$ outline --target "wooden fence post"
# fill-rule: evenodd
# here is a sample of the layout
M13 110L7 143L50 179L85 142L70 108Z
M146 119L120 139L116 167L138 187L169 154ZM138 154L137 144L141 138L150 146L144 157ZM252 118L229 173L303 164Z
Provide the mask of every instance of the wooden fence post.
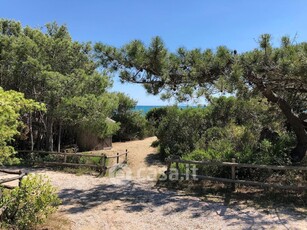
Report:
M20 177L19 179L18 186L21 187L21 184L23 177ZM19 174L20 175L24 174L23 173L20 169ZM28 174L26 173L25 173L24 176Z
M100 160L100 174L102 174L104 170L104 156L102 153Z
M125 163L127 163L128 159L128 150L126 148L125 157Z
M105 155L103 155L101 159L102 160L101 167L101 172L104 176L106 174L106 170L107 156Z
M117 164L119 164L119 153L117 153Z
M178 175L178 179L180 175L179 163L177 162L176 162L176 167Z
M169 158L167 165L167 169L165 173L166 173L167 177L167 181L169 181L170 177L170 171L171 165L171 161Z
M232 165L231 168L231 179L234 180L236 179L236 168L235 170L236 166L234 165ZM232 183L231 189L233 190L231 191L235 191L235 183ZM236 163L235 158L232 158L232 163Z
M106 173L107 169L107 157L105 154L104 159L104 173Z

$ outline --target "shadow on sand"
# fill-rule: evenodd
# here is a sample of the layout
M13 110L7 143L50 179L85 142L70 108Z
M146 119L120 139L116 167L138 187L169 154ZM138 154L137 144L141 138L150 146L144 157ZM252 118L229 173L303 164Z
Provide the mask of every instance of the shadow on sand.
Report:
M255 224L265 227L272 226L280 226L287 227L288 220L302 220L307 217L302 213L294 212L284 209L273 209L267 213L266 210L262 211L253 212L252 209L244 208L231 202L232 198L231 194L227 193L223 200L214 202L204 201L195 196L181 195L175 191L167 190L165 188L153 187L148 184L144 186L144 182L130 181L123 181L119 184L103 184L95 187L89 190L67 189L62 189L59 195L63 201L62 205L67 206L66 212L73 213L83 212L101 205L101 209L108 209L107 202L118 201L121 203L120 208L127 212L141 212L145 210L149 212L155 212L157 208L162 207L159 211L159 215L166 216L184 212L189 212L189 218L196 218L205 217L214 213L226 220L231 220L228 226L233 226L244 223L248 229L252 228ZM265 217L268 215L274 215L278 217L274 220Z
M156 166L161 166L164 164L161 162L161 158L159 153L151 153L147 155L145 159L145 162L147 166L158 165Z

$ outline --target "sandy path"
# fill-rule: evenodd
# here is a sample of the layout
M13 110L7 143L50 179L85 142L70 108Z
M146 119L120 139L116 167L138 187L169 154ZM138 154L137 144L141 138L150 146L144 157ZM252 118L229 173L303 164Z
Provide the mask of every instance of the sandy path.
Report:
M117 152L122 153L127 149L129 151L128 158L128 167L125 168L125 173L130 173L136 179L144 179L151 178L154 176L153 174L159 175L165 171L165 167L159 160L156 153L156 149L151 147L153 141L158 139L155 137L151 137L143 140L139 140L126 142L122 142L114 143L112 150L104 151L108 155L113 155L117 153ZM156 180L156 177L152 178Z
M146 180L152 181L156 181L159 175L161 175L166 169L164 165L160 161L156 153L156 149L151 147L153 141L158 139L155 137L150 137L143 140L132 141L126 142L122 142L114 143L112 150L104 151L107 155L115 155L118 151L118 153L122 153L126 151L126 149L129 151L128 156L128 166L118 173L116 175L117 178L121 177L123 179ZM115 158L113 162L109 162L109 164L115 164Z
M59 195L63 202L59 209L59 213L70 219L72 223L72 229L82 230L95 229L126 229L124 230L151 229L307 229L307 219L304 215L287 211L283 209L265 210L258 210L240 205L225 205L221 202L205 202L196 197L184 195L178 192L162 189L155 187L155 181L147 177L148 173L164 171L165 167L154 157L155 150L149 146L155 138L149 138L142 141L137 141L122 143L115 143L113 150L108 153L129 149L129 169L124 170L126 174L122 173L120 177L114 178L105 177L99 178L88 175L79 176L46 170L37 171L37 173L45 174L49 176L52 182L59 190ZM138 173L139 168L147 168L141 173L138 177ZM129 170L132 175L127 177Z

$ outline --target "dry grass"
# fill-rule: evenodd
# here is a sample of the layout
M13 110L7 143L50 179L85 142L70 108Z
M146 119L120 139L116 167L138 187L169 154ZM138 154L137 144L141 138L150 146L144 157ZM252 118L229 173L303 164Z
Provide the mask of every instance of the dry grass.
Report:
M64 230L68 230L72 229L71 224L71 222L64 216L59 213L54 213L56 214L51 215L45 223L37 227L37 230L60 230L58 229Z
M283 207L300 213L307 216L307 193L304 191L299 192L295 191L271 189L254 187L249 186L237 185L235 191L232 191L230 185L216 182L206 181L199 181L195 182L191 181L175 181L173 182L159 182L158 185L170 189L174 189L182 192L186 194L194 195L198 197L202 200L208 202L223 202L227 201L227 205L237 204L244 205L250 207L254 207L258 209L268 208L273 209L277 207Z

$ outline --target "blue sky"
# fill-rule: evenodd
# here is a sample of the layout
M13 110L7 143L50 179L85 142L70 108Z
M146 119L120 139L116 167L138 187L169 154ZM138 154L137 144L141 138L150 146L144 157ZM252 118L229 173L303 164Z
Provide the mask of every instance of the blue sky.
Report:
M116 46L120 46L134 39L140 39L148 44L151 38L156 35L161 36L170 50L175 51L178 47L183 46L189 49L196 48L214 48L220 45L224 45L242 52L257 47L257 39L260 34L267 33L272 34L275 43L278 44L280 38L284 35L289 35L293 37L297 34L296 42L307 41L307 1L303 0L194 0L187 1L179 0L98 0L48 0L0 0L0 17L17 20L32 27L39 27L53 21L67 25L74 40L83 41L101 42ZM115 77L113 90L125 92L133 98L137 100L139 105L162 105L169 103L163 102L156 96L149 96L140 85L122 84Z

